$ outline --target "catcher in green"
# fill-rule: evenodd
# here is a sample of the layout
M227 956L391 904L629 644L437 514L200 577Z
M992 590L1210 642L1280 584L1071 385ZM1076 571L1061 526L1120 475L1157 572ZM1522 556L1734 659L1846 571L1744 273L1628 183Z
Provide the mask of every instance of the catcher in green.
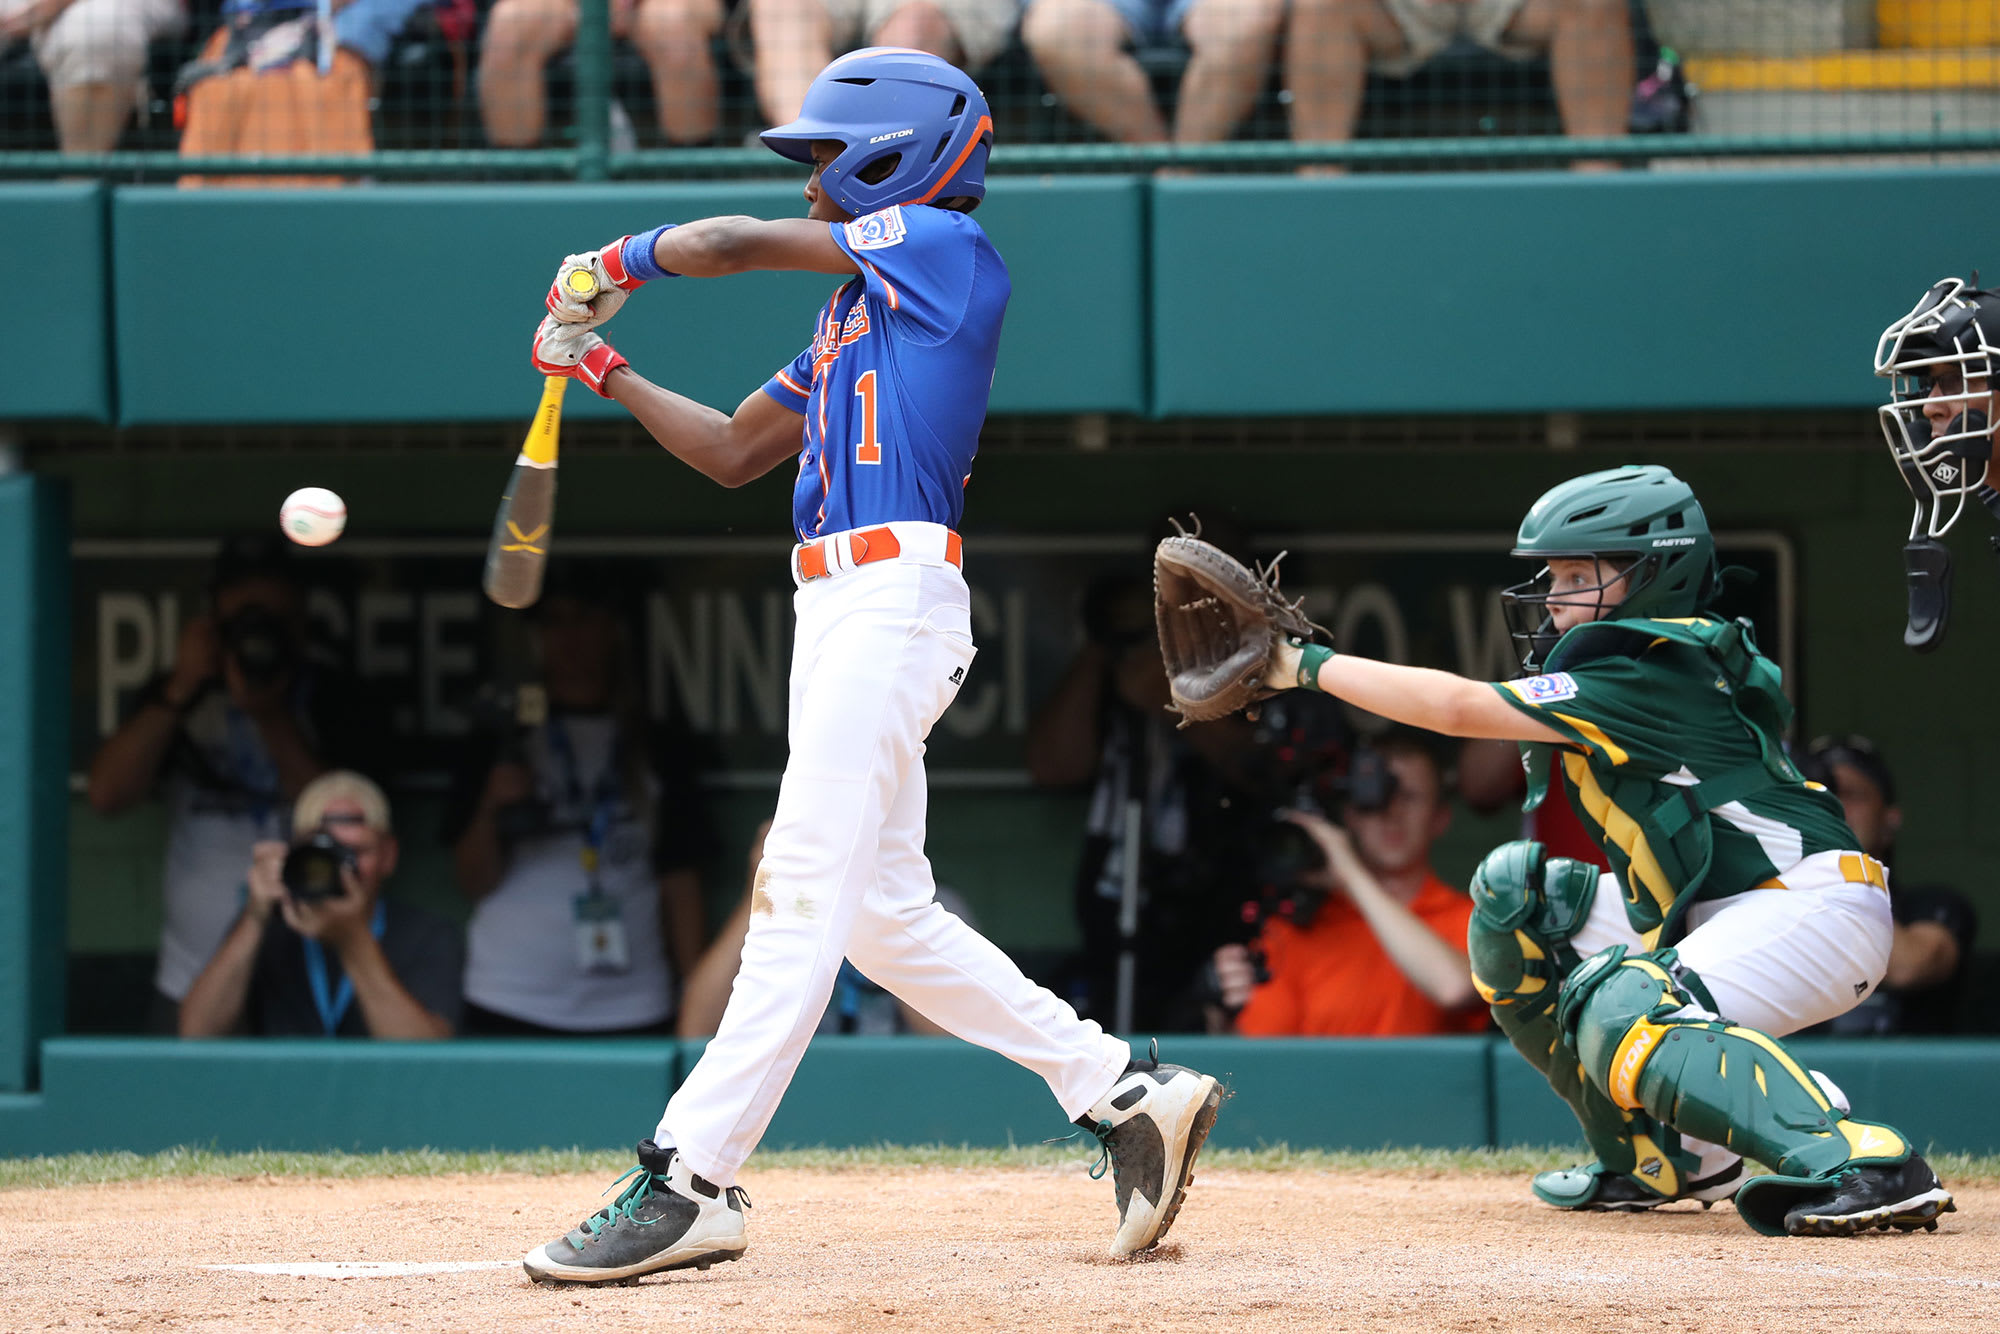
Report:
M1779 743L1792 715L1775 666L1758 652L1749 625L1707 614L1719 582L1712 537L1693 492L1663 467L1629 467L1579 477L1544 494L1522 522L1514 553L1543 565L1535 579L1503 595L1530 676L1498 684L1356 657L1305 639L1268 573L1253 573L1193 537L1168 538L1156 555L1157 613L1177 706L1193 720L1216 716L1288 687L1321 690L1395 721L1460 737L1510 738L1522 744L1533 808L1558 762L1609 859L1609 875L1521 841L1496 848L1475 873L1469 951L1476 982L1511 1041L1575 1110L1597 1162L1536 1177L1535 1194L1560 1209L1645 1209L1673 1200L1732 1198L1747 1224L1763 1234L1847 1234L1873 1228L1931 1228L1954 1204L1930 1168L1895 1128L1850 1117L1844 1098L1775 1039L1848 1010L1882 980L1893 932L1884 868L1860 852L1833 795L1802 778ZM1770 1169L1745 1180L1744 1157ZM1243 668L1262 645L1261 671Z

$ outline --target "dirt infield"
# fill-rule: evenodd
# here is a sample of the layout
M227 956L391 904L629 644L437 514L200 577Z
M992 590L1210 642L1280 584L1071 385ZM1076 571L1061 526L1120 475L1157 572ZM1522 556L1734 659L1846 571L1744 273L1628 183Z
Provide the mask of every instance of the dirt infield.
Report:
M1938 1232L1842 1239L1761 1239L1729 1211L1680 1206L1647 1216L1564 1215L1533 1205L1519 1177L1422 1173L1217 1170L1201 1174L1168 1244L1144 1262L1112 1262L1102 1255L1114 1227L1109 1185L1072 1168L754 1171L750 1250L741 1262L619 1289L535 1288L515 1265L381 1277L307 1277L210 1269L212 1265L508 1261L575 1223L607 1181L599 1177L170 1180L0 1191L6 1329L635 1330L1007 1329L1117 1331L1270 1329L1511 1331L1968 1330L2000 1328L2000 1185L1968 1186Z

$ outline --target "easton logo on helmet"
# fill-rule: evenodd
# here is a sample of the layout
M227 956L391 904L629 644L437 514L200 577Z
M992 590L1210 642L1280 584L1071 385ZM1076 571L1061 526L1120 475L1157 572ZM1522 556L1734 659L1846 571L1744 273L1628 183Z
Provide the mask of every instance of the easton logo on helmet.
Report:
M1652 546L1656 548L1663 547L1684 547L1696 545L1697 539L1693 537L1669 537L1665 538L1657 538L1652 541Z
M871 145L914 135L914 128L907 128L873 136L868 141Z

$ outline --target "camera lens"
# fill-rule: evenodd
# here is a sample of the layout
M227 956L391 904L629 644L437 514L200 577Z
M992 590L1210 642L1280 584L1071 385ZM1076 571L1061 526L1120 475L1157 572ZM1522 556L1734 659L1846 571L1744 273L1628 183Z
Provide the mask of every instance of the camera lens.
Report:
M333 838L332 834L322 831L288 850L281 872L282 883L294 900L303 902L322 900L339 896L344 892L341 869L356 867L357 861L353 851Z
M255 684L268 684L282 676L293 661L293 647L288 626L282 618L265 607L252 604L237 613L220 627L224 643L246 679Z

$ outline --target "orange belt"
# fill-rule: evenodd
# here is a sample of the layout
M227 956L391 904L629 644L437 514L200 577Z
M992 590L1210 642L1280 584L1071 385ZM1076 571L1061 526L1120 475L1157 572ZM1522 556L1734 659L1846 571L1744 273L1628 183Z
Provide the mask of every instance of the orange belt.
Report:
M829 572L825 544L845 538L849 544L850 562L854 567L901 556L901 545L893 530L886 525L816 540L799 548L798 567L801 582L827 577ZM948 532L944 559L951 565L962 568L962 542L957 532Z
M1886 870L1880 862L1868 855L1857 853L1844 853L1839 858L1838 865L1843 880L1849 883L1872 885L1887 891ZM1758 885L1758 889L1789 889L1780 878L1772 878Z

